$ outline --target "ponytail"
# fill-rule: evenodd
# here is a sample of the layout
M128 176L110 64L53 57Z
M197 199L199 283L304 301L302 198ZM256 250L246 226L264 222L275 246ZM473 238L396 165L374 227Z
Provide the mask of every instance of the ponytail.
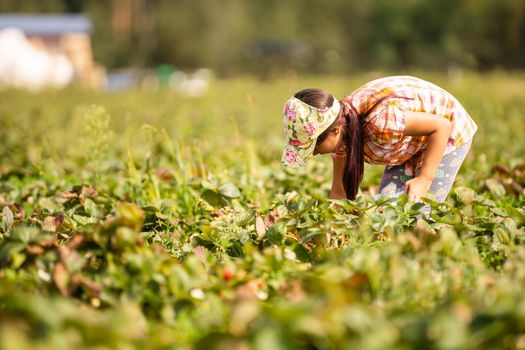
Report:
M363 178L364 172L364 157L363 150L364 146L363 133L363 128L361 124L362 119L356 112L352 106L344 102L343 119L344 117L346 126L343 135L343 139L346 149L346 160L343 175L343 184L347 198L353 200L356 196L358 192L360 184Z
M361 113L358 113L354 106L346 100L342 100L342 111L346 126L344 129L343 138L346 148L346 160L343 175L343 183L347 198L351 200L354 200L359 190L359 186L363 178L364 172L364 129L366 117L383 102L386 98L405 98L405 97L393 95L387 95L378 99L369 105L367 109Z

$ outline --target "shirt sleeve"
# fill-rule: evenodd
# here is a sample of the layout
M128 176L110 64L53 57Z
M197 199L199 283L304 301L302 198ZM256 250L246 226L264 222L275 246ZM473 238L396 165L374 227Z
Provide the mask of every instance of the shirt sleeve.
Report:
M379 106L372 111L368 118L369 122L366 127L366 131L370 133L370 140L379 145L394 144L402 140L404 136L405 126L405 111L396 104L390 103L383 106Z

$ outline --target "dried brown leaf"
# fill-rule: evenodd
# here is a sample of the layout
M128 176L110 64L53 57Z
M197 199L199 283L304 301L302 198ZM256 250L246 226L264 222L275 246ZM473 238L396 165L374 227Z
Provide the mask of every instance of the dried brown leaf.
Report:
M64 214L60 214L56 216L48 216L43 220L41 224L44 231L52 232L56 232L59 227L63 222L64 220Z
M6 200L4 196L0 195L0 206L8 206L12 204L12 203Z
M205 263L206 260L205 257L206 248L204 246L200 246L200 245L193 249L194 254L197 258L197 259L203 263Z
M27 247L26 252L29 254L36 255L40 255L44 253L45 251L41 246L37 245L32 245Z
M74 275L71 277L71 281L73 285L71 289L75 289L77 285L78 286L82 286L86 291L91 298L96 298L100 296L102 289L101 285L93 281L87 277L82 275Z
M74 250L83 242L84 238L82 235L76 235L68 242L67 247L68 249L73 250Z
M256 227L256 232L259 238L263 237L267 231L265 223L263 218L259 216L257 216L255 225Z
M80 196L77 193L69 191L65 191L67 192L61 192L59 195L59 197L63 198L68 199L78 198Z
M266 232L267 231L280 219L280 215L277 209L273 209L265 216L257 216L256 219L256 232L259 238L263 237Z
M497 173L499 174L506 175L510 175L510 170L505 166L500 164L496 164L498 165L493 166L492 171Z
M85 186L83 186L81 192L80 197L85 198L95 198L99 195L98 194L97 190L91 187Z
M168 168L162 167L163 168L158 168L156 172L157 177L158 177L162 180L168 182L172 181L174 178L173 170Z
M344 282L345 286L351 289L356 289L361 288L369 284L369 278L367 274L362 272L356 272Z
M254 299L257 297L257 293L263 285L261 280L257 279L253 279L244 284L237 287L235 291L236 297L238 299Z
M297 279L293 279L291 280L290 280L285 283L284 282L280 285L279 290L280 294L289 300L294 301L299 301L304 298L305 294L305 292L300 282L301 281L295 280Z
M524 187L520 185L520 184L515 181L514 180L511 184L511 188L518 194L520 194L524 192Z
M60 262L55 265L55 268L53 274L53 280L57 288L60 292L61 294L65 296L69 296L69 293L68 286L70 278L69 277L69 273L61 262Z

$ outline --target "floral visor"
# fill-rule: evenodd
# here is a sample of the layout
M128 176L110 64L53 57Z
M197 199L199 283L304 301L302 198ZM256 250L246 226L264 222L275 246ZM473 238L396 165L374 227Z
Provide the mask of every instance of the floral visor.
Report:
M281 161L284 166L300 167L305 165L312 155L316 144L317 137L325 131L336 119L340 110L340 104L335 97L332 106L322 109L315 108L292 96L285 104L283 114L284 114L283 125L287 140Z

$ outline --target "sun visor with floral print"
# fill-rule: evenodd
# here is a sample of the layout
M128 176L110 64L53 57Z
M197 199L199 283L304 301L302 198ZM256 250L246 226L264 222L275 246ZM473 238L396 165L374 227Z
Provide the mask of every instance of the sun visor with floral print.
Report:
M331 107L320 109L313 107L292 96L285 104L283 114L284 114L283 125L287 140L281 161L283 165L287 166L300 167L305 165L312 155L314 150L317 138L322 133L334 122L338 115L340 110L340 104L335 98Z

